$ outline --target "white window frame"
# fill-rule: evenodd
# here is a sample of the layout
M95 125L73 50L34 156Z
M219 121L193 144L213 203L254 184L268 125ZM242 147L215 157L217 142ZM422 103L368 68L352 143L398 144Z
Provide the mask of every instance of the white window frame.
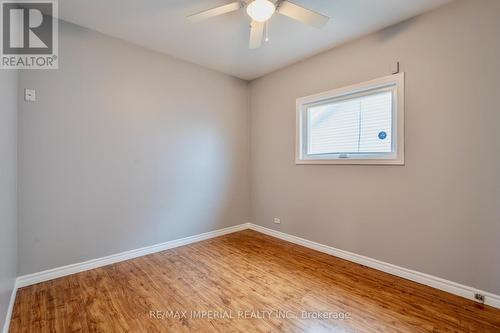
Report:
M296 164L354 164L389 165L404 165L404 73L399 73L393 75L313 95L297 99L296 104ZM393 92L392 139L393 151L390 153L368 153L338 154L317 154L315 155L307 154L307 139L308 134L307 117L307 111L309 107L351 98L388 90Z

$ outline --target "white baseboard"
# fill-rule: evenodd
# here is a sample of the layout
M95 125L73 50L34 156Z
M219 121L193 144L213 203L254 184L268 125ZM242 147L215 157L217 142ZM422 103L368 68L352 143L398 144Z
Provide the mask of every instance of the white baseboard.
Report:
M472 300L476 292L485 296L485 304L500 309L500 296L471 287L419 272L339 249L311 241L298 237L250 223L245 223L239 225L154 245L109 256L69 265L23 276L18 277L11 301L11 307L13 307L17 288L25 287L34 284L119 262L181 246L212 238L247 229L251 229L262 233L337 257L372 268L453 294ZM8 320L13 309L9 308Z
M372 268L400 277L425 285L456 295L475 301L474 296L477 293L485 295L485 304L496 308L500 308L500 296L471 287L433 276L401 267L364 256L314 242L295 236L254 224L250 224L250 229L287 241L337 257Z
M5 322L3 328L3 333L8 333L9 331L10 323L12 316L14 305L17 293L17 284L16 282L12 291L11 296L8 307L6 315Z
M16 281L16 287L20 288L58 278L96 268L127 260L181 246L220 236L231 233L247 229L249 228L249 223L246 223L234 226L184 238L170 241L120 253L79 263L64 266L18 277Z

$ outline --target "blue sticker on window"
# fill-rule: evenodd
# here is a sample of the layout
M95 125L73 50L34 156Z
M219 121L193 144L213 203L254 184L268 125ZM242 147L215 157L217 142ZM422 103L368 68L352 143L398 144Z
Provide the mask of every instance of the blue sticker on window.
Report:
M386 139L387 135L388 134L384 131L382 131L378 134L378 138L381 140L382 140Z

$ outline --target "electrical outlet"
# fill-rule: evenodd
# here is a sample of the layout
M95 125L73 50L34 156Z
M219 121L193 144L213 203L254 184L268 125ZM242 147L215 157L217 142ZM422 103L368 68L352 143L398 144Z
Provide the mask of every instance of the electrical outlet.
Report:
M277 224L281 224L281 219L279 218L274 218L274 223Z
M478 302L484 303L485 301L485 295L477 293L474 296L475 300L480 301Z

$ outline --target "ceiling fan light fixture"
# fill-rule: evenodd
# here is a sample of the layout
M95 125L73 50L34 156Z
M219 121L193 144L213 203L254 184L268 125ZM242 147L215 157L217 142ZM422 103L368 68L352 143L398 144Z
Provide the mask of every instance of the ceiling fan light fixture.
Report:
M260 22L264 22L271 18L274 13L276 9L275 5L271 1L267 0L255 0L247 6L247 14L255 21Z

